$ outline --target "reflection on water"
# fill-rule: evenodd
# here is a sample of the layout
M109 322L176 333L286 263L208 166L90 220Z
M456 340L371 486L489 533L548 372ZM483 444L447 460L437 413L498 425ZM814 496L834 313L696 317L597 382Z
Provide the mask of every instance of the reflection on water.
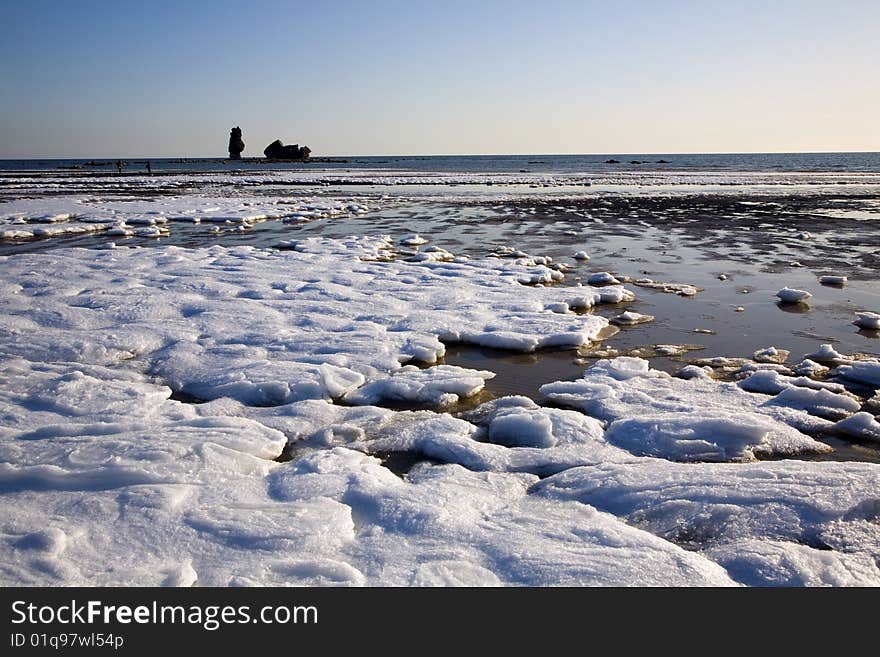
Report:
M810 312L811 308L809 304L804 302L792 303L788 303L779 301L775 303L779 309L784 312L796 314L804 314Z

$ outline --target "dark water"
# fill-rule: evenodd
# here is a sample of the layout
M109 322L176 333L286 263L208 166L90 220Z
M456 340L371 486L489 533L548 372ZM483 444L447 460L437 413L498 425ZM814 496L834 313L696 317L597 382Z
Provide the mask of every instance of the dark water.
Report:
M581 173L625 170L672 171L741 171L764 172L804 171L851 172L880 172L880 152L859 153L763 153L735 154L595 154L573 155L449 155L425 156L342 156L325 159L319 157L310 163L248 161L228 161L221 158L150 158L142 156L123 158L124 171L143 171L148 159L154 172L266 171L272 170L355 169L377 169L442 172L481 173L514 173L522 171L533 173ZM40 160L0 160L0 171L55 171L64 170L106 173L116 173L116 159L44 159ZM617 164L607 162L616 159Z

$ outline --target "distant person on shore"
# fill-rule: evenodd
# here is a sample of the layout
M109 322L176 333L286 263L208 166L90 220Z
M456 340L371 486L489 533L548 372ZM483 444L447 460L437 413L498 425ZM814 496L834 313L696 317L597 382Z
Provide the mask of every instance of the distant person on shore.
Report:
M148 175L151 175L152 171L151 167L151 163L152 162L148 161L146 163L146 168Z
M116 165L118 173L121 174L122 172L122 164L121 160L117 160Z

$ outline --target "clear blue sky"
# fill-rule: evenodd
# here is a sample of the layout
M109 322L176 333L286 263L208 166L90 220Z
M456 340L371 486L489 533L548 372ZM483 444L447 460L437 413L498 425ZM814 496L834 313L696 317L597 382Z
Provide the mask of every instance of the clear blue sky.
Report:
M0 115L3 127L0 157L223 156L231 126L243 127L247 156L258 156L272 139L310 145L315 154L628 153L880 150L880 0L650 1L384 1L100 1L4 0L4 36L0 43Z

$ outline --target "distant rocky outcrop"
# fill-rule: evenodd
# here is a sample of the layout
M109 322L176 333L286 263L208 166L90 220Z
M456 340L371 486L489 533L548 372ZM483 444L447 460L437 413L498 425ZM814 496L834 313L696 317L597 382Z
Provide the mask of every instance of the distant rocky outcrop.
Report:
M311 150L306 146L300 147L298 144L285 146L281 140L275 140L264 149L265 158L279 160L299 160L301 161L308 160Z
M236 126L231 129L228 148L229 154L229 158L237 160L241 158L241 153L245 148L245 144L242 139L242 131L240 127Z

